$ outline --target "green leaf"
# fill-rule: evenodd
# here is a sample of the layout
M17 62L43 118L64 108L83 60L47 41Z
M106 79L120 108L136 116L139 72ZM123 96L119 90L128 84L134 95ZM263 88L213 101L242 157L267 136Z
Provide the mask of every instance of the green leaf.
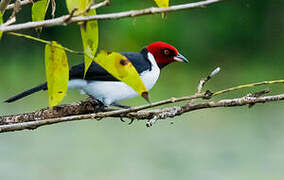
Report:
M107 52L102 50L98 53L97 57L93 60L97 63L119 80L125 83L135 90L135 91L143 97L148 101L148 93L146 88L138 73L131 62L124 56L119 53L115 52Z
M156 3L158 7L169 7L169 0L154 0ZM162 13L162 18L166 17L165 16L165 13Z
M51 44L46 44L45 51L45 61L46 75L48 90L49 103L49 107L52 107L56 105L62 100L66 93L68 85L69 77L69 70L66 53L61 45L54 41L52 41Z
M35 21L41 21L45 19L46 12L50 2L50 0L39 0L35 2L34 1L32 8L32 20ZM37 28L36 29L40 30L43 28Z
M4 24L3 23L3 16L0 10L0 25ZM1 30L0 33L0 40L1 40L3 32Z
M80 24L80 28L82 41L84 49L85 57L84 55L85 67L84 75L85 75L92 62L96 52L97 51L99 35L98 30L98 22L95 20L93 21L84 22L83 24ZM90 10L87 15L88 16L92 15L96 15L96 11L94 10Z

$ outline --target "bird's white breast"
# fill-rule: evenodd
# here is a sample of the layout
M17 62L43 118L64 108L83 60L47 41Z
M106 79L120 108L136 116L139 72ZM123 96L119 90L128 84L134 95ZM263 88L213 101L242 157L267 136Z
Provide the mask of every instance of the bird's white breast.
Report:
M98 99L106 105L109 105L117 101L130 98L138 95L139 94L130 87L124 83L120 81L88 81L80 79L69 80L68 88L78 88L82 90L89 95L90 95ZM160 70L156 63L155 59L151 53L148 53L148 58L150 61L152 66L151 70L149 70L145 71L140 74L141 79L145 85L148 91L153 87L158 79L160 72Z

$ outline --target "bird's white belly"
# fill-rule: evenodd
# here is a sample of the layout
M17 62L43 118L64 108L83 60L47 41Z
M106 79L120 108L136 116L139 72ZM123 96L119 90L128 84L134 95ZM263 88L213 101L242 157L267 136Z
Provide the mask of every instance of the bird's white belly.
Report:
M83 89L86 93L98 99L106 105L108 105L114 102L133 97L138 95L134 90L124 83L119 81L91 81L93 82L89 82L87 86Z
M78 88L82 90L87 94L92 96L104 103L105 105L109 105L117 101L118 101L130 98L138 95L139 94L130 87L124 83L120 81L88 81L80 79L69 80L68 88ZM140 75L141 79L144 83L147 89L148 90L149 90L153 87L157 80L159 76L160 70L155 68L150 71L146 71L144 72Z

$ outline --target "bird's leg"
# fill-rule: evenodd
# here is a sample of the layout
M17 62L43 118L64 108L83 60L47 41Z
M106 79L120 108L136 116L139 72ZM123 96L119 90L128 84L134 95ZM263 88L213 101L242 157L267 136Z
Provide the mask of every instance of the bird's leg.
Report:
M119 104L114 102L115 103L110 104L113 106L125 109L127 109L131 108L131 106L123 105Z

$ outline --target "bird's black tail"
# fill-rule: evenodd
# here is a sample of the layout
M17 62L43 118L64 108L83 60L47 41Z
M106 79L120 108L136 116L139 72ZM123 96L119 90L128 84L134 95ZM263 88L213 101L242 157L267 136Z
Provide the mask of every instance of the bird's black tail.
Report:
M17 95L10 98L3 102L9 103L13 102L22 98L29 95L39 91L42 90L47 90L47 83L42 83L44 84L41 84L33 88L23 92Z

